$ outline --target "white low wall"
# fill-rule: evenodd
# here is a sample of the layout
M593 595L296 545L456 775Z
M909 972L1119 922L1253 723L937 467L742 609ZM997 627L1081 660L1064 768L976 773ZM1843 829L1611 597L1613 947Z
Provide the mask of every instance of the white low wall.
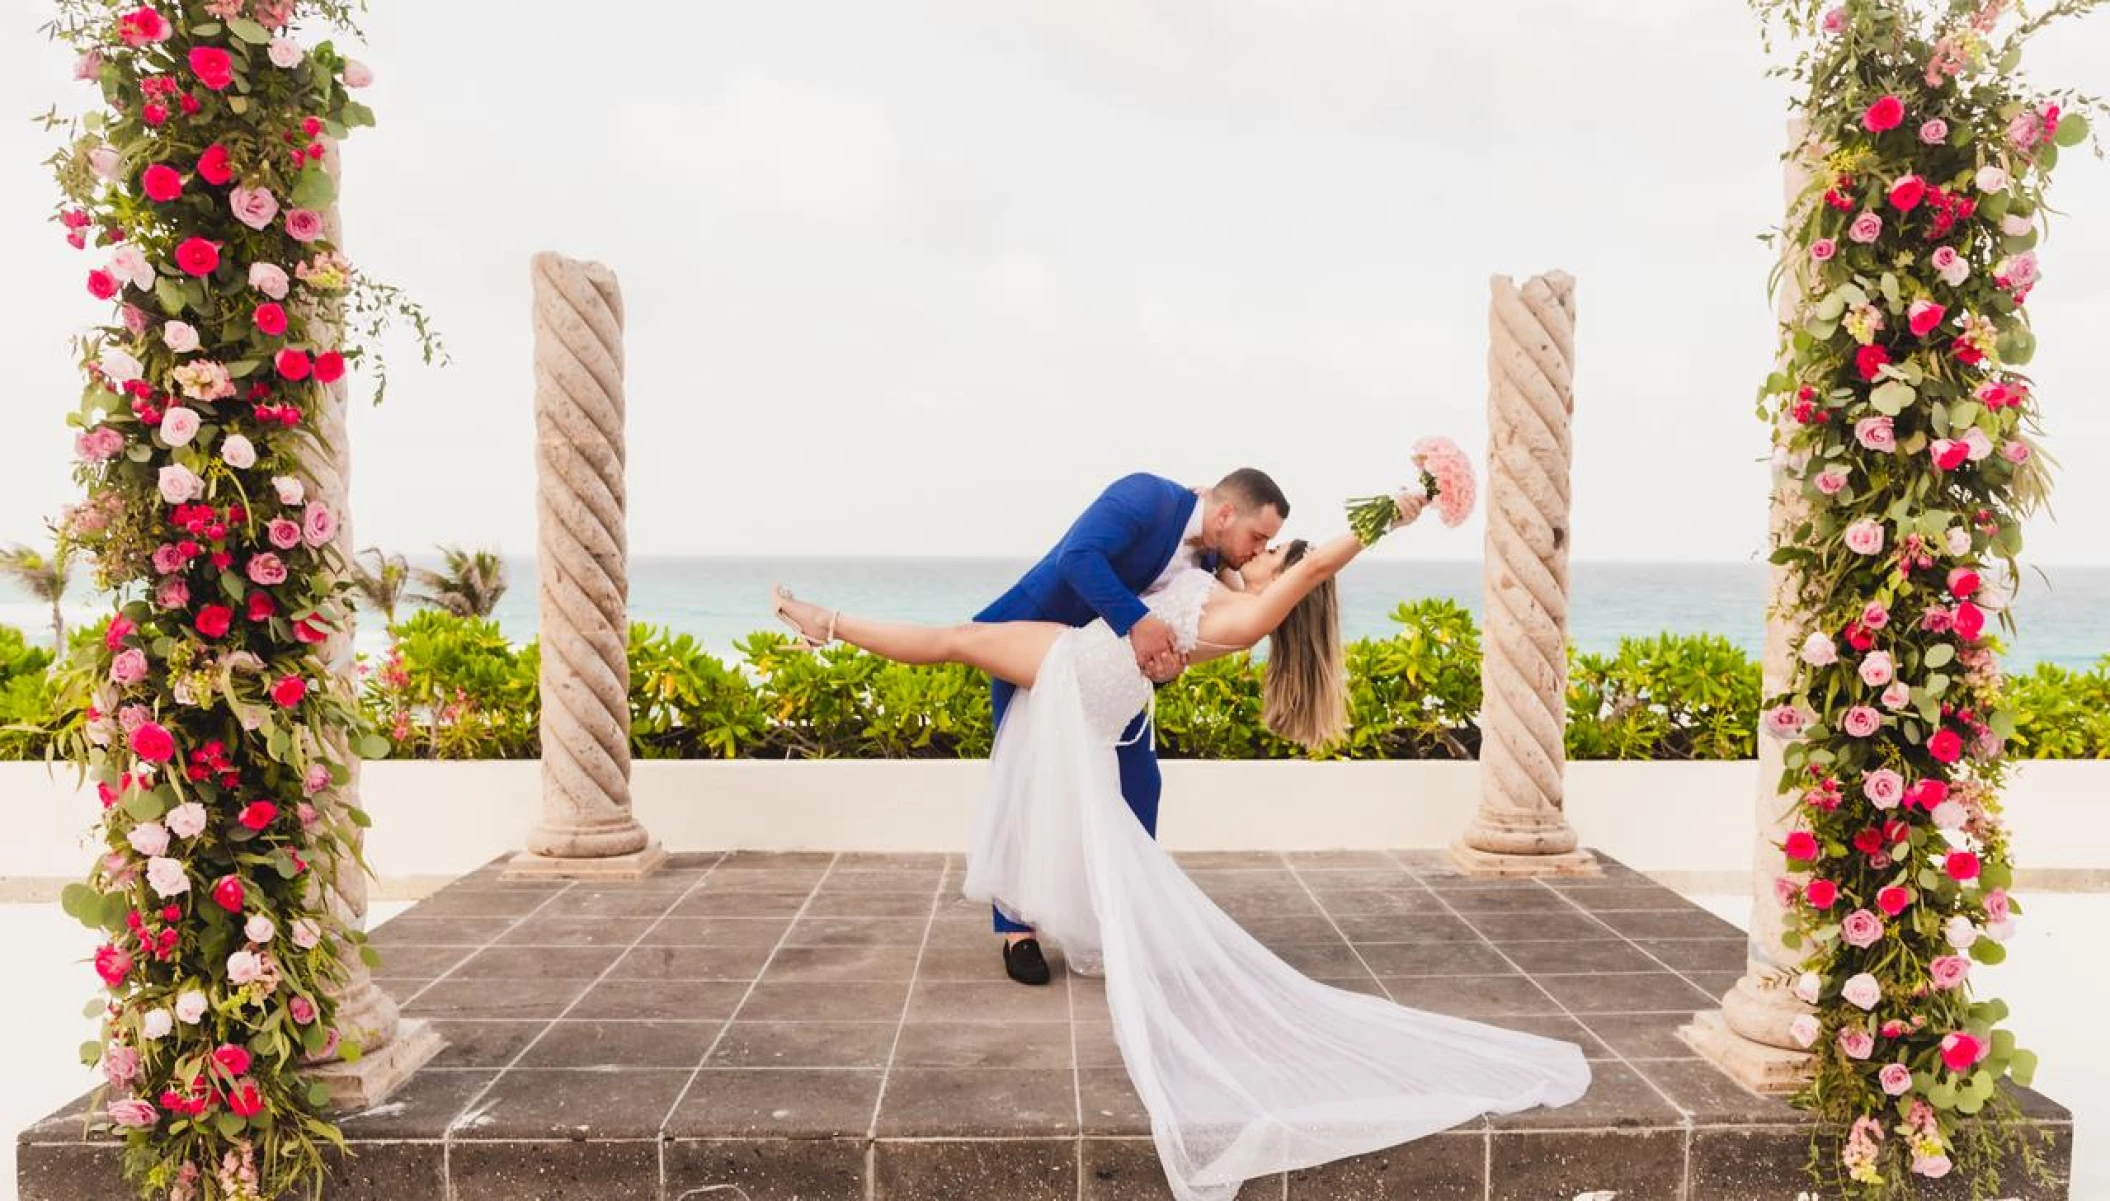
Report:
M721 849L903 851L954 850L961 846L986 765L980 761L648 761L634 766L633 797L640 819L670 851ZM1470 762L1305 763L1167 761L1160 835L1175 850L1301 850L1444 846L1467 826L1477 805L1478 769ZM1567 809L1585 844L1674 883L1716 888L1748 879L1757 782L1754 763L1590 762L1568 765ZM415 892L431 879L456 875L517 847L538 812L539 763L495 762L378 762L363 767L361 796L374 821L367 852L388 893ZM2019 765L2006 799L2019 864L2038 887L2097 887L2110 878L2110 829L2101 805L2110 795L2110 762L2054 761ZM0 847L0 878L39 892L54 879L72 877L89 862L85 834L98 808L91 789L76 789L70 769L4 762L0 782L10 820Z

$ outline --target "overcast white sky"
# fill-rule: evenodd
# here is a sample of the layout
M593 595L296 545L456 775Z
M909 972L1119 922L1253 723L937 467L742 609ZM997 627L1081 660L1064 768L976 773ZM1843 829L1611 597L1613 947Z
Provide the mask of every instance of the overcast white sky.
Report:
M547 248L612 264L629 305L630 540L636 553L1036 555L1107 479L1141 467L1202 483L1246 462L1273 470L1292 496L1292 532L1333 533L1341 498L1403 479L1407 443L1430 431L1484 447L1487 277L1565 268L1580 280L1574 554L1584 559L1745 559L1763 540L1766 437L1751 404L1774 347L1761 230L1779 219L1783 83L1767 79L1753 19L1731 0L1485 0L1477 6L1298 0L1094 0L568 4L379 0L367 26L381 128L357 133L345 151L347 249L368 270L412 289L442 323L456 360L445 372L417 368L404 342L389 403L354 417L357 541L417 552L446 540L527 553L534 547L529 255ZM64 414L77 394L66 339L100 312L80 283L91 263L49 227L48 137L18 116L88 100L65 55L34 35L46 3L0 0L0 225L9 271L0 292L0 354L9 384L0 449L0 541L31 537L71 494ZM2036 368L2061 474L2058 514L2031 531L2037 562L2110 562L2110 418L2101 384L2110 302L2110 168L2080 154L2062 163L2045 282L2031 297L2042 346ZM2047 36L2030 64L2038 80L2110 92L2110 17ZM1479 524L1389 542L1387 555L1468 559L1480 551Z

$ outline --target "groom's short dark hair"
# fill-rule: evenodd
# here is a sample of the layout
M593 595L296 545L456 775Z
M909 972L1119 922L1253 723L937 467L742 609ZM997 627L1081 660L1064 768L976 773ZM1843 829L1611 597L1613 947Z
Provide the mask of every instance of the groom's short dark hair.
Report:
M1290 515L1290 504L1281 489L1270 476L1257 468L1245 467L1231 472L1216 485L1215 491L1221 498L1230 500L1242 513L1254 513L1267 506L1273 506L1284 520Z

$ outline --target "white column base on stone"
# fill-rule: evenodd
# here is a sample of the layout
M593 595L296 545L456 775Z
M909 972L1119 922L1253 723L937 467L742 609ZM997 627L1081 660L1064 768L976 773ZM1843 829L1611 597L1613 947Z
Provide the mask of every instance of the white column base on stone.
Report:
M541 819L528 835L525 851L507 863L506 876L618 880L648 877L668 858L633 814L630 791L623 303L615 273L605 266L543 252L533 258L537 451L537 508L541 676Z
M1563 809L1569 541L1575 303L1573 278L1559 271L1530 278L1521 289L1505 276L1491 280L1486 513L1485 609L1479 768L1481 802L1475 820L1450 849L1451 862L1471 876L1599 875L1595 857L1581 848Z

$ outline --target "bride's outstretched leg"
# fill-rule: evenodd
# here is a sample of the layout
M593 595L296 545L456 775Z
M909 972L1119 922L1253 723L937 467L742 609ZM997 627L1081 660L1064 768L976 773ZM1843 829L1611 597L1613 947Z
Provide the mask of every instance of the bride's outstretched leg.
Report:
M832 621L834 638L890 660L911 665L961 663L1020 687L1030 688L1037 676L1038 668L1057 635L1067 628L1060 623L1027 621L975 623L953 626L936 626L881 621L830 610L780 593L777 602L782 612L815 642L824 641Z

